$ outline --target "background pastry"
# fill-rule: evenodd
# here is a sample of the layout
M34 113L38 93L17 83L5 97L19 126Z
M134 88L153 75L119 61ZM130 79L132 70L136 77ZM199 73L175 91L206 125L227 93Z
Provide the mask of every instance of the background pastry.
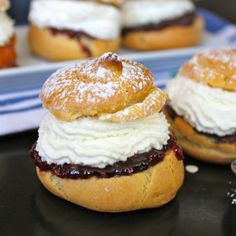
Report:
M4 0L0 1L0 68L5 68L15 66L16 62L16 56L15 45L16 39L14 31L14 24L13 20L9 17L5 11L7 10L9 6L9 2L7 1L2 1Z
M123 22L123 29L122 33L123 37L123 45L129 48L140 50L148 50L163 49L185 47L193 46L199 43L203 32L204 24L203 19L197 15L194 4L188 0L171 0L167 1L163 0L130 0L125 2L122 12Z
M56 195L82 206L99 211L118 212L161 206L173 199L183 182L184 172L181 149L176 143L175 139L168 131L169 126L161 110L165 103L167 98L166 94L153 85L153 77L148 69L137 63L119 59L117 55L108 53L97 59L91 59L80 63L73 67L65 68L55 73L47 80L42 89L41 98L44 105L50 112L45 117L40 126L38 143L32 148L31 156L37 167L37 173L40 180L47 189Z
M167 115L172 124L172 128L185 152L192 156L202 160L218 163L229 163L236 158L236 82L235 78L236 74L236 49L227 48L229 49L219 49L204 53L198 54L181 68L176 78L168 84L167 91L171 99L170 103L166 108Z
M73 1L53 0L49 1L45 0L34 0L31 5L29 20L31 24L29 31L29 42L32 52L44 58L57 61L82 58L87 57L98 56L108 51L117 51L120 43L120 12L118 8L112 5L104 4L88 1Z

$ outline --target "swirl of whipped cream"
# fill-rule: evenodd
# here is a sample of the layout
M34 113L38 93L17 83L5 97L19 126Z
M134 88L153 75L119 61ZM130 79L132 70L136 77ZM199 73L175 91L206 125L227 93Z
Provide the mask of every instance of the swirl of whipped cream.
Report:
M164 0L149 0L139 1L136 0L132 1L126 1L123 7L122 11L123 21L123 25L126 27L131 27L143 25L151 23L157 24L164 20L167 20L184 15L186 13L194 10L195 8L194 4L188 0L168 0L170 1Z
M36 148L43 161L45 161L50 164L53 163L60 164L69 163L94 166L97 167L102 168L109 164L113 164L118 161L126 161L128 157L130 157L137 153L144 153L154 148L160 150L166 145L169 138L168 124L163 113L155 113L154 115L141 119L133 121L116 123L89 118L82 118L72 122L68 122L57 120L54 116L49 113L48 112L42 121L39 130L39 137Z
M189 123L199 131L211 134L215 134L219 136L223 136L232 134L236 132L236 92L231 92L218 88L213 88L190 79L183 77L179 76L178 78L173 80L168 83L167 88L167 93L169 94L171 101L171 106L176 112L179 116L183 116Z
M49 28L51 27L59 29L65 29L75 31L82 31L96 38L101 39L111 39L119 37L120 31L121 20L120 11L113 6L101 4L93 2L70 1L52 0L34 0L31 4L30 12L29 17L30 22L41 28Z
M3 46L7 44L12 36L13 36L14 32L14 22L5 12L1 12L0 10L0 46Z

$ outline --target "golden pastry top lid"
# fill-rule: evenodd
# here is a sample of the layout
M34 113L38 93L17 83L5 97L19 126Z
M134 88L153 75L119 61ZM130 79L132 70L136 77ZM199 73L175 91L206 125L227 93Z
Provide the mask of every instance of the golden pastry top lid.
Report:
M43 86L40 96L44 106L58 119L66 121L72 121L82 117L95 117L103 120L107 120L117 122L122 121L133 120L151 115L156 112L159 112L165 104L167 97L165 93L154 87L152 74L147 68L138 63L121 59L115 54L111 53L107 53L98 58L85 60L73 66L67 67L59 70L49 77Z
M195 56L180 69L179 74L180 75L207 85L215 88L219 88L230 91L236 91L236 48L222 48L220 49L216 49L198 54Z
M5 11L9 9L10 5L10 4L9 0L0 0L0 11Z

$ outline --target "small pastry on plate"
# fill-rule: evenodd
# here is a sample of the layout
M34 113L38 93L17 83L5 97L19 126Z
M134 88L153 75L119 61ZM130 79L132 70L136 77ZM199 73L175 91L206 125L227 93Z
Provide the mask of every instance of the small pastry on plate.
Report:
M167 99L166 94L154 86L153 77L148 69L140 64L119 58L116 54L107 53L96 59L92 59L81 62L75 66L62 69L55 73L45 82L40 96L44 106L48 111L40 126L38 140L31 150L31 156L36 166L38 176L43 185L52 193L69 201L90 209L107 212L120 212L161 206L172 200L183 183L184 173L182 150L177 144L175 139L168 131L169 125L164 115L161 111Z
M236 49L230 48L217 49L196 55L180 69L176 79L169 82L167 86L167 92L171 100L165 109L168 119L172 125L172 129L186 153L198 159L216 163L229 163L236 159Z
M137 50L145 50L168 49L173 48L188 47L196 45L200 42L204 26L204 22L202 18L197 15L194 4L188 0L145 0L130 0L125 2L122 12L123 26L122 34L123 36L123 45L126 47Z
M120 11L116 6L88 1L78 1L74 0L70 1L55 0L51 1L43 0L34 0L31 4L29 19L30 23L29 34L29 43L33 53L45 59L56 61L77 59L81 58L98 56L108 51L116 52L120 44Z
M9 6L9 2L7 1L0 1L0 69L5 68L12 67L16 65L16 52L15 50L16 38L14 30L14 21L9 17L5 11L6 10L7 10Z

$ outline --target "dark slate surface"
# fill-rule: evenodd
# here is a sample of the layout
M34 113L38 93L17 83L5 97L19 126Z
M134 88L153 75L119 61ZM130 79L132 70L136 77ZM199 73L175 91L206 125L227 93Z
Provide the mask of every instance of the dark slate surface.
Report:
M199 235L230 236L236 235L236 205L231 205L231 199L227 197L227 193L236 189L236 177L231 171L229 166L220 166L207 164L186 158L185 163L197 165L200 171L195 174L186 173L186 177L184 185L176 199L169 204L159 209L145 210L128 213L118 214L99 213L84 209L60 199L54 196L42 187L36 177L34 166L28 155L28 151L37 137L37 131L31 131L23 133L0 138L0 235L28 235L35 236L48 235L52 236L67 235L116 235L120 236L129 235L159 235L163 236L168 235Z

